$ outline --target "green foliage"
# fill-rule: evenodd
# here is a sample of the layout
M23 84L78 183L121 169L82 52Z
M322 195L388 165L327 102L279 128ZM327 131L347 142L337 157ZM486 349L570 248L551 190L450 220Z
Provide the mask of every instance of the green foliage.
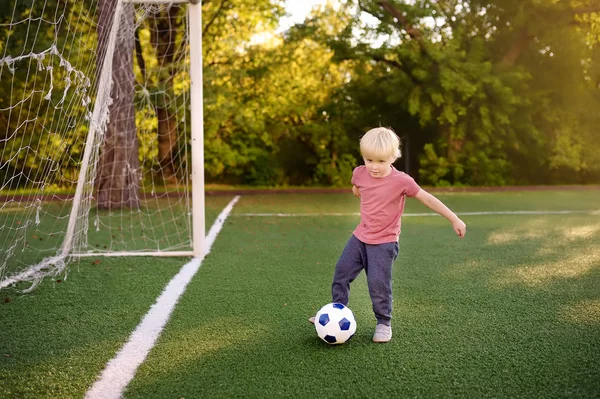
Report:
M435 152L433 144L428 143L424 147L424 156L421 160L421 164L422 168L419 172L422 179L438 186L448 186L449 182L442 179L449 174L450 170L449 162L443 157L439 157Z
M348 142L345 132L327 122L328 116L326 109L327 102L334 90L341 87L347 67L331 63L332 50L300 34L291 34L285 38L273 37L270 42L259 44L248 44L243 35L232 39L232 47L229 54L216 52L225 50L221 45L206 50L205 66L205 145L206 175L209 180L264 185L308 184L331 185L348 185L354 160L348 153ZM325 25L328 21L326 14L322 20Z
M443 185L501 185L515 183L553 183L582 182L599 175L600 167L595 154L600 153L596 114L592 109L600 106L597 87L600 75L597 65L598 20L592 3L572 2L551 3L534 1L516 2L511 0L490 2L468 1L458 4L423 1L411 3L373 0L357 2L358 10L368 14L376 20L367 27L357 18L352 18L346 31L361 31L361 37L342 36L343 43L332 44L340 59L360 62L350 84L355 86L354 91L372 92L375 84L378 94L361 102L362 114L354 113L350 104L342 104L340 111L344 119L356 118L355 125L389 124L401 131L408 125L412 130L405 134L421 146L411 148L413 159L418 158L419 181L424 184ZM362 73L374 74L388 84L379 86L371 79L363 77ZM373 38L378 38L379 47L372 46ZM537 171L531 174L524 173L523 169Z
M94 64L95 54L91 50L96 39L92 27L92 22L79 16L89 12L90 2L55 0L40 2L24 0L12 1L0 10L0 92L4 93L0 98L0 147L1 159L0 178L5 188L55 186L69 185L76 175L78 164L81 158L87 128L80 123L89 116L92 106L92 88L89 77L85 73L86 66ZM90 33L73 41L74 30ZM63 18L72 22L68 24L61 23ZM40 180L43 173L46 180ZM57 159L62 160L59 167Z
M535 0L513 0L442 2L423 0L411 2L375 0L351 1L338 8L326 6L313 10L310 19L280 35L273 33L284 10L276 0L203 1L204 117L206 179L210 181L263 185L347 185L352 168L359 162L358 139L369 127L392 126L404 140L405 167L424 185L476 185L590 183L600 179L600 140L598 135L600 96L600 8L591 0L551 2ZM81 78L67 71L57 55L48 55L45 60L24 59L1 68L0 91L11 94L0 98L0 121L15 137L0 137L3 167L0 171L10 187L22 186L27 179L9 179L21 171L27 177L56 168L46 161L61 153L70 155L50 185L66 184L76 172L88 127L80 122L60 140L51 133L54 125L84 120L91 106L84 103L92 88L82 93L67 87L67 81ZM9 7L0 9L0 54L14 55L45 51L55 45L75 70L95 62L94 1L49 0L44 4L27 0L11 1ZM183 106L181 94L189 91L189 74L172 66L156 72L157 65L170 65L169 52L159 53L160 39L147 23L137 29L147 69L135 66L137 80L147 91L136 98L137 104L163 107L182 125L189 125L190 110ZM161 157L156 138L159 127L139 108L137 117L141 167L148 169L158 167ZM175 54L180 54L186 33L180 14L176 19ZM48 116L49 135L38 129L32 120L41 115ZM24 97L27 103L21 116L11 115L10 107ZM18 152L27 136L27 145L40 150L34 157ZM79 97L66 116L60 116L60 104ZM69 30L88 32L77 42L69 40ZM55 24L54 18L64 12L70 24ZM9 24L14 15L16 21L32 16L32 24ZM177 146L189 146L188 140L181 134ZM268 39L260 43L255 39L258 32ZM35 37L27 34L27 29L39 31ZM370 15L368 25L361 16ZM52 92L47 82L52 76ZM32 73L39 66L42 72Z
M312 164L314 170L312 184L340 187L348 186L352 175L352 171L357 164L355 157L346 152L350 146L346 133L334 124L313 122L310 122L298 129L298 137L313 155L307 159L307 163Z

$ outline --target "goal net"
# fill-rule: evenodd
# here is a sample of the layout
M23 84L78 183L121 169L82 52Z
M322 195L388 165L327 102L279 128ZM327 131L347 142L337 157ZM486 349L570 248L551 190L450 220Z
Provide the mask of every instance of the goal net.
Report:
M70 261L84 257L93 264L103 255L142 255L191 256L193 251L191 173L191 146L189 8L195 6L180 2L165 3L155 0L144 3L116 0L7 0L0 11L0 170L0 288L30 289L45 276L64 276Z

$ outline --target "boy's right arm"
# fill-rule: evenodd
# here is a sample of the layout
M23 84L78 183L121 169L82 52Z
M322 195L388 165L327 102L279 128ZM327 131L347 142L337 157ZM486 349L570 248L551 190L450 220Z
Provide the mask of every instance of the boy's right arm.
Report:
M415 197L417 199L425 205L447 219L452 223L453 228L457 235L462 238L466 235L466 224L453 212L437 198L426 191L421 189Z
M355 197L360 198L360 192L357 186L353 184L352 191Z

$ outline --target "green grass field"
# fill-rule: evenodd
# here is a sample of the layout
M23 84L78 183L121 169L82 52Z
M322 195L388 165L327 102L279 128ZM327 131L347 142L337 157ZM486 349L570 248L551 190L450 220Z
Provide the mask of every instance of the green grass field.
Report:
M284 194L242 197L232 211L209 254L182 296L161 336L125 392L124 398L340 398L418 397L423 398L600 398L600 190L435 194L456 212L543 211L575 210L584 213L463 216L469 228L464 241L455 236L448 222L440 217L404 217L399 257L394 266L394 339L388 344L371 343L375 323L363 273L352 285L350 304L359 325L355 337L345 345L331 347L320 341L307 319L330 300L330 287L334 264L357 222L358 202L351 194ZM82 398L127 339L167 284L188 259L125 258L86 258L71 266L67 279L48 278L32 293L22 295L10 290L0 290L0 398ZM207 197L207 231L220 211L234 195ZM407 214L428 211L415 200L407 200ZM248 213L303 214L295 217L244 216Z

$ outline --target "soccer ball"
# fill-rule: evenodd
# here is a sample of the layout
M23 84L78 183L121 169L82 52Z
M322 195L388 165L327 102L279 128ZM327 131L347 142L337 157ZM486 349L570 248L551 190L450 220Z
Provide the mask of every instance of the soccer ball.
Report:
M321 308L317 313L315 317L315 326L318 336L324 341L329 344L343 344L353 336L356 330L356 322L352 311L346 306L340 303L329 303Z

